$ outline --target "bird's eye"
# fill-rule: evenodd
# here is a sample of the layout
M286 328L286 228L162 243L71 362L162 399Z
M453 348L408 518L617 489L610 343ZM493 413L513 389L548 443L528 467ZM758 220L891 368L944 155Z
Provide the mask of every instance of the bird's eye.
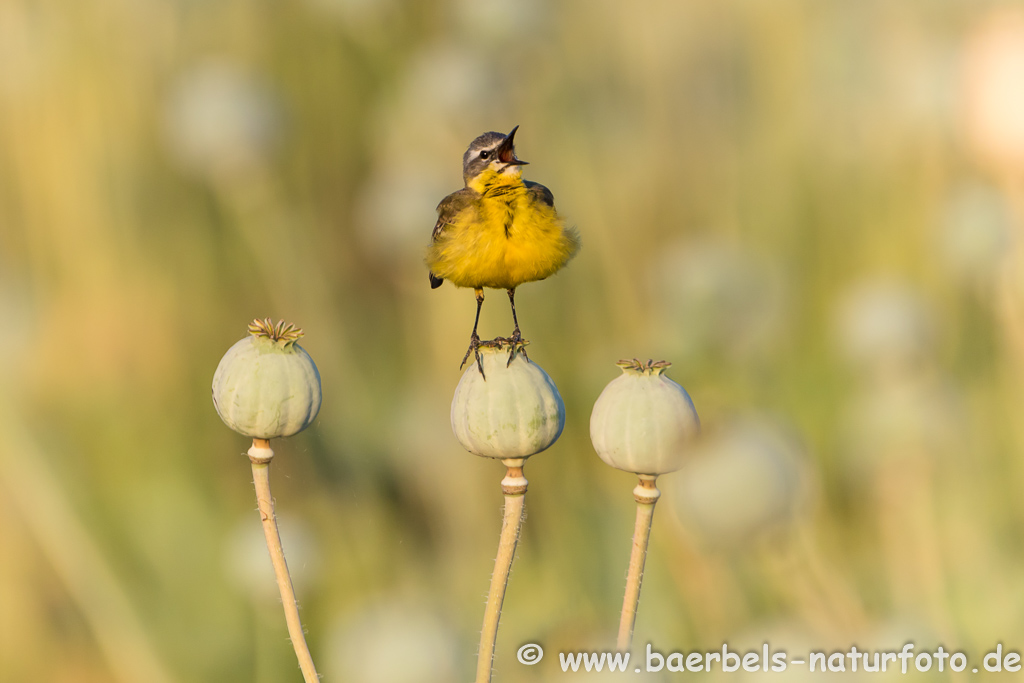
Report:
M485 150L480 153L480 158L485 160L489 158L490 154L490 152L486 150Z

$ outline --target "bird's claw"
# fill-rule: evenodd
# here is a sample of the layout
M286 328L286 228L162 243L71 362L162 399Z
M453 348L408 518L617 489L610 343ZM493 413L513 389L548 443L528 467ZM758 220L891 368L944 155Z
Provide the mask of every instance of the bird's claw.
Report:
M478 368L482 377L486 380L479 348L483 347L490 347L501 349L507 345L509 349L509 356L506 365L507 368L519 353L529 362L525 349L529 342L523 339L517 330L511 337L497 337L491 340L481 341L477 334L471 337L470 345L460 365L460 370L464 368L470 354L474 354Z
M529 360L525 347L528 343L522 339L520 331L517 326L510 338L507 339L512 348L507 362L506 367L510 365L517 352L520 352L527 361Z
M511 337L499 337L487 342L482 342L482 345L494 346L500 348L506 345L509 347L509 356L506 365L507 368L515 358L517 354L521 354L528 362L529 360L525 348L530 342L523 339L517 330Z
M479 349L482 343L478 335L474 333L471 337L471 341L466 353L460 365L460 370L465 367L466 362L472 352L473 353L479 370L482 377L486 379L483 368L482 361L480 356ZM482 342L485 344L488 342Z

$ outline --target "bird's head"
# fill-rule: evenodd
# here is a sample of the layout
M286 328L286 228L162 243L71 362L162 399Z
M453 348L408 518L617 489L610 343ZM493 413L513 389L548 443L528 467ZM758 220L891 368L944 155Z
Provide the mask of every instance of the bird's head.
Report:
M528 162L517 159L514 149L514 138L518 125L507 135L495 132L484 133L475 139L464 154L463 163L464 179L468 185L470 181L488 170L499 174L514 175L518 176L520 172L520 167Z

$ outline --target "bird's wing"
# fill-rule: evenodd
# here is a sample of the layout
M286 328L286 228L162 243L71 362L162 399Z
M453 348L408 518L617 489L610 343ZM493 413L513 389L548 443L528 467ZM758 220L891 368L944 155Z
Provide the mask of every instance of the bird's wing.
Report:
M538 183L530 181L523 181L528 191L533 197L535 199L553 208L554 206L554 200L552 192L546 187Z
M432 233L432 241L437 239L447 225L453 224L457 216L472 202L475 192L468 188L464 188L449 195L442 200L437 207L438 218Z

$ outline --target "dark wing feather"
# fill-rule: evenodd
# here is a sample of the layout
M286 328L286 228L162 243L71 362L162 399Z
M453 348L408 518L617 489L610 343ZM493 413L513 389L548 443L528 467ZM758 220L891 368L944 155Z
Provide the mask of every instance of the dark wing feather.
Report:
M476 192L466 187L449 195L442 200L437 207L438 218L433 229L431 240L436 241L447 225L453 224L459 213L471 204ZM431 288L435 289L443 285L443 279L436 276L432 273L428 273Z
M530 181L524 181L525 186L533 198L553 208L554 206L554 200L552 192L546 187L538 183Z
M454 223L455 219L460 212L470 205L477 193L469 188L464 188L449 195L442 200L437 207L438 219L432 233L432 241L436 240L447 225Z

